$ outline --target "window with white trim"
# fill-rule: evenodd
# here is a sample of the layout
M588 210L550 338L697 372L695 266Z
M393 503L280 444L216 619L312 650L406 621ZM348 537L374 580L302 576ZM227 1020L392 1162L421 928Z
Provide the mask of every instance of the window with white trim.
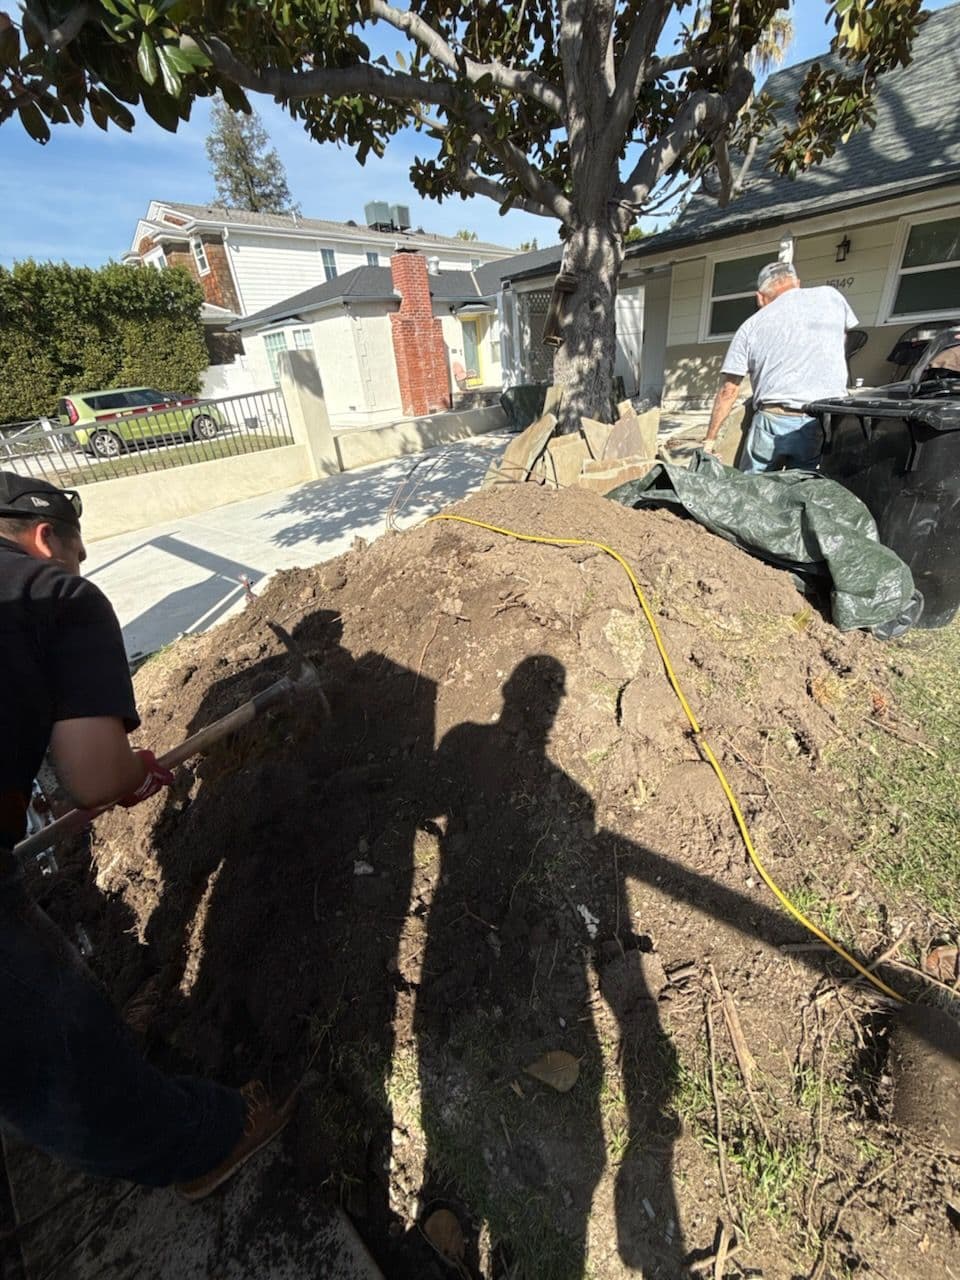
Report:
M368 251L366 254L366 261L368 266L376 267L380 265L379 258L379 253L375 251Z
M747 318L756 311L756 285L758 274L763 266L775 259L776 254L769 251L744 258L713 262L711 288L706 329L706 338L722 338L731 336Z
M326 248L321 250L322 262L325 274L326 281L331 281L337 277L335 250Z
M191 239L191 247L196 265L201 276L208 274L211 270L209 264L202 241L198 236Z
M312 350L313 346L311 330L308 328L299 328L293 330L294 348L300 350Z
M165 269L167 265L165 254L162 247L156 246L143 256L143 262L153 268L159 270Z
M960 313L960 218L952 217L931 221L915 222L911 226L905 242L890 313L891 320L914 317L933 318L940 316L952 316Z
M269 364L272 381L274 386L279 384L278 354L287 350L286 332L281 331L265 334L263 339Z

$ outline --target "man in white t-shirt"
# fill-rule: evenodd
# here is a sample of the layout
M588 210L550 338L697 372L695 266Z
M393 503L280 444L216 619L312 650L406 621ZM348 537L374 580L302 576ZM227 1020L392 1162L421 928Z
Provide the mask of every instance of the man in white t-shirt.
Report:
M822 431L818 421L802 411L805 404L822 399L842 397L846 394L848 377L845 353L845 333L857 324L857 318L843 295L830 286L801 289L796 271L789 263L773 262L760 271L757 286L758 310L739 327L731 342L722 365L723 380L715 398L705 442L706 449L712 452L721 427L736 399L744 375L749 374L755 410L745 447L744 471L759 472L789 468L816 470L822 449Z

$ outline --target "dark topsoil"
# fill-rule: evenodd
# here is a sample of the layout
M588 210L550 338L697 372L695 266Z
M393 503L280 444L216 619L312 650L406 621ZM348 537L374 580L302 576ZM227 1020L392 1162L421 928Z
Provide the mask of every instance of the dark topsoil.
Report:
M319 669L334 715L330 724L310 696L196 760L167 795L98 822L90 862L49 892L52 914L83 921L98 948L93 962L159 1062L236 1083L257 1075L279 1094L306 1076L299 1116L286 1137L292 1179L342 1197L390 1278L451 1275L424 1243L415 1225L425 1204L452 1204L464 1225L474 1274L540 1277L677 1276L711 1248L718 1219L731 1217L718 1177L704 1012L714 973L733 998L756 1066L754 1107L748 1108L718 1002L711 1016L733 1205L751 1233L735 1257L747 1275L811 1275L828 1239L822 1276L942 1277L958 1238L944 1207L957 1167L904 1145L890 1126L879 1013L863 987L838 997L830 974L848 975L823 951L779 949L811 938L778 907L749 863L718 782L695 744L622 568L596 550L526 544L462 524L438 522L380 540L318 567L282 573L238 618L155 656L136 676L144 742L161 752L266 686L292 664L266 620L281 622ZM516 530L607 541L628 558L648 595L679 677L734 787L773 875L815 911L843 899L874 927L870 945L880 951L888 908L850 849L857 804L830 763L854 717L877 712L888 655L864 634L839 635L789 580L673 513L628 511L592 494L522 487L483 493L452 510ZM524 1065L557 1048L580 1060L580 1080L562 1095L523 1074Z

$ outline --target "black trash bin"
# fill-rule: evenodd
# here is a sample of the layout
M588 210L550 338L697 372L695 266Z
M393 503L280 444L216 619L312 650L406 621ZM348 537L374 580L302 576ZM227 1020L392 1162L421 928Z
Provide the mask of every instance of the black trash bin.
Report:
M960 378L952 384L937 379L891 385L859 396L811 404L807 409L819 418L824 429L823 474L843 484L864 502L876 521L881 542L893 549L911 568L917 588L924 596L924 609L917 626L931 629L948 625L960 606Z

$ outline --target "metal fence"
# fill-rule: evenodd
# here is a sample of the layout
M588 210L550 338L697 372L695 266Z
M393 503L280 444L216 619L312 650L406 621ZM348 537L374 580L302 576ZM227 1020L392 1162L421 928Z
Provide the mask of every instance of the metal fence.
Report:
M144 408L67 426L56 420L46 419L0 427L0 469L43 479L66 488L134 474L143 474L295 444L281 391L275 388L250 394L215 399L172 401L164 409Z

